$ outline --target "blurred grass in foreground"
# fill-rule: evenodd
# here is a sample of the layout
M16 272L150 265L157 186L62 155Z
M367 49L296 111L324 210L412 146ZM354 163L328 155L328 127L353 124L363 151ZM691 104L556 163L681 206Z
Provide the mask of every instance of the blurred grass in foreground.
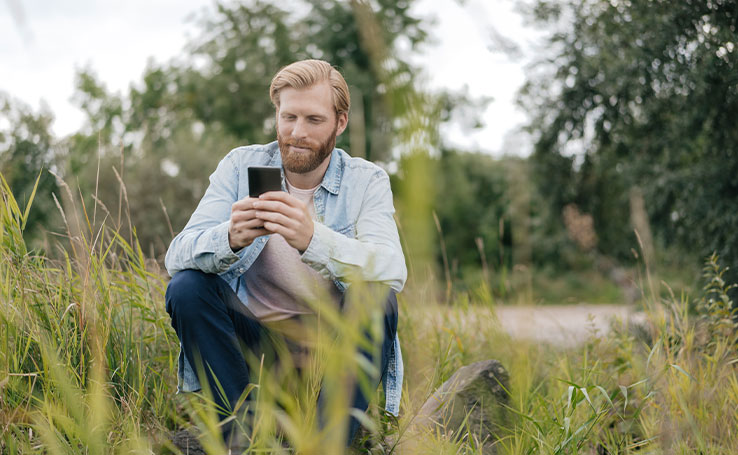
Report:
M484 285L474 292L451 295L451 306L419 298L412 288L400 296L400 328L406 366L405 392L399 421L381 414L381 391L377 391L378 404L360 419L377 434L395 442L421 440L420 453L479 453L479 442L466 433L452 442L408 428L414 415L433 390L461 366L477 360L497 358L509 369L511 401L504 435L497 445L500 454L547 453L736 453L738 438L734 430L738 423L737 336L735 314L715 256L708 261L705 272L706 287L695 300L681 295L647 300L648 323L638 327L615 325L607 339L593 338L579 348L567 349L510 339L495 320L493 300ZM163 305L164 280L155 265L145 260L141 250L105 227L92 233L89 209L75 206L70 191L65 202L69 245L63 260L53 261L27 251L21 232L29 210L19 208L7 186L3 184L0 211L0 290L2 325L0 336L0 448L2 453L176 453L167 436L174 429L197 425L207 453L223 453L212 406L205 395L175 396L177 341ZM346 377L359 368L372 371L373 366L357 363L354 348L366 341L359 327L376 330L377 310L358 305L352 318L340 318L336 312L321 308L324 327L316 358L302 377L262 369L252 391L258 404L254 425L253 453L342 453L340 423L345 419ZM332 397L328 430L317 431L314 402L321 376ZM432 279L423 286L443 286Z

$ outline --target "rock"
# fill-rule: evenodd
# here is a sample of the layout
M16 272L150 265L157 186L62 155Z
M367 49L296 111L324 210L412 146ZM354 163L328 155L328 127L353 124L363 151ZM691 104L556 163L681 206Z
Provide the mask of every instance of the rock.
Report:
M174 433L171 438L173 444L180 450L183 455L207 455L197 438L184 428Z
M411 424L410 432L416 435L405 442L401 442L393 453L423 453L417 451L418 436L428 432L438 432L453 440L470 438L476 446L482 446L482 454L491 455L496 453L494 445L499 438L501 425L505 421L506 413L505 405L509 402L509 374L498 360L485 360L460 368L436 390L421 408ZM392 438L385 437L378 440L374 438L357 438L352 449L359 450L363 453L388 453L396 445ZM197 438L183 428L173 434L172 441L183 454L194 455L205 454Z
M482 445L484 454L495 454L494 445L500 432L500 424L504 422L506 411L504 405L509 401L509 374L497 360L487 360L474 363L460 368L443 384L438 388L422 407L413 422L413 426L417 429L425 428L434 431L438 430L447 437L455 439L468 433L475 443Z

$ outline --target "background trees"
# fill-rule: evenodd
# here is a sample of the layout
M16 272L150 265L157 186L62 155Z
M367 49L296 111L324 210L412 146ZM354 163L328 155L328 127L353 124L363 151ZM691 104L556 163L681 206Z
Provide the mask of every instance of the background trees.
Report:
M77 133L58 142L49 131L49 112L36 113L19 103L4 97L0 166L21 201L41 169L54 169L85 197L88 208L100 201L126 238L134 225L145 254L160 258L174 233L182 228L206 188L208 174L227 151L238 145L273 141L274 111L266 94L271 77L283 65L300 58L323 58L340 66L351 86L353 104L349 130L340 137L338 146L399 171L392 177L398 194L411 203L397 205L404 222L415 223L410 195L421 193L432 200L444 240L448 265L455 278L482 267L484 261L511 270L518 263L562 269L592 265L567 232L562 212L573 203L582 217L592 216L596 236L595 253L626 263L637 246L631 215L635 196L641 195L658 245L683 248L679 256L699 260L714 250L735 269L738 175L735 29L738 13L733 2L709 2L531 1L527 16L539 29L551 31L519 99L533 118L528 128L536 142L531 158L497 158L445 149L437 128L459 106L478 113L483 105L458 94L424 92L411 56L431 37L432 27L410 13L415 1L300 0L286 9L273 2L255 0L217 5L200 17L200 31L179 57L167 62L151 62L139 81L123 94L112 94L90 68L78 72L76 101L86 114L86 124ZM421 125L428 133L414 144L429 151L429 184L420 190L404 179L401 141L413 142L414 125ZM391 58L378 58L357 20L357 5L372 5L378 26L374 31L388 47ZM35 226L55 231L53 200L40 195L26 233L33 238ZM40 185L44 195L57 190L54 177L44 171ZM428 107L413 118L407 115L411 101ZM439 265L443 263L441 248L434 249Z
M557 213L571 201L593 215L601 249L624 259L635 242L628 219L630 189L641 187L651 223L662 245L680 245L697 258L716 250L726 262L734 266L738 260L737 212L738 182L738 93L736 35L738 8L735 2L721 1L694 2L586 0L582 1L535 1L529 12L534 23L550 30L537 75L530 78L521 95L522 103L533 116L529 129L535 134L534 164L536 181Z
M206 188L208 174L227 151L236 146L274 141L274 111L267 93L271 78L279 68L298 59L319 58L330 61L341 69L351 85L352 119L349 130L340 137L337 145L369 159L387 162L392 159L392 136L397 127L393 120L403 112L402 99L383 96L389 91L413 90L416 72L405 56L393 58L387 69L372 64L365 44L360 37L351 1L296 1L289 11L269 2L257 1L216 5L215 10L200 18L202 33L189 44L183 56L165 64L151 64L140 81L123 96L110 94L90 70L80 71L77 80L77 100L87 115L87 127L69 140L68 175L83 175L84 194L91 194L97 174L97 159L99 150L101 180L106 183L99 198L109 207L118 207L121 193L114 167L126 183L131 217L145 251L158 255L163 254L171 236L170 226L165 222L168 215L174 232L182 228ZM421 45L427 37L426 26L409 13L411 1L375 1L377 20L381 22L384 42L393 50L400 40L407 52Z
M50 221L57 218L58 211L53 202L52 193L58 190L55 177L49 171L58 171L54 165L54 139L50 130L50 125L53 119L52 113L43 108L37 113L24 103L0 92L0 173L7 182L19 204L25 205L29 200L38 179L37 192L35 196L34 209L29 214L26 231L29 240L38 240L42 233L42 228L48 225Z

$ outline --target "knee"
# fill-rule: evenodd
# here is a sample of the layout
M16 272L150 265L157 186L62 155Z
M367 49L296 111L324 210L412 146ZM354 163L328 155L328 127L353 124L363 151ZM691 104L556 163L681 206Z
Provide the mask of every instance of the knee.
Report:
M206 301L217 295L217 276L212 274L208 274L198 270L182 270L174 275L167 287L165 296L167 312L173 317L175 316L179 319L194 319L200 317L200 313L206 306Z

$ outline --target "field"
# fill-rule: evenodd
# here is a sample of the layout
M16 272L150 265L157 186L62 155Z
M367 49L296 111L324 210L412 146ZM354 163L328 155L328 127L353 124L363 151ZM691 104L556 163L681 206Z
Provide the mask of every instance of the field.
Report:
M431 285L411 287L400 296L400 327L406 373L400 419L381 415L381 391L364 421L369 430L353 450L376 453L376 446L393 453L482 453L482 442L470 423L452 439L412 426L413 418L428 396L458 368L478 360L499 359L511 377L494 447L498 454L737 453L738 379L736 372L736 327L721 270L713 257L705 267L705 288L699 295L660 297L659 287L644 270L640 284L645 293L643 318L631 324L613 324L606 336L596 325L575 344L511 338L494 298L486 287L451 294L451 302L440 303ZM3 190L0 278L2 329L0 336L0 448L2 453L76 454L131 453L179 453L170 440L173 431L190 427L208 453L223 453L213 409L205 395L175 395L177 341L162 303L167 275L131 241L106 228L92 232L94 215L80 207L78 216L67 216L67 242L55 261L28 251L21 233L28 213L20 209L6 186ZM316 430L314 398L320 382L339 386L355 365L353 351L362 338L355 336L358 320L371 320L372 314L355 308L352 319L326 313L326 335L307 377L274 376L261 370L259 382L251 392L258 404L250 453L342 453L340 423L346 414L338 392L327 430Z

